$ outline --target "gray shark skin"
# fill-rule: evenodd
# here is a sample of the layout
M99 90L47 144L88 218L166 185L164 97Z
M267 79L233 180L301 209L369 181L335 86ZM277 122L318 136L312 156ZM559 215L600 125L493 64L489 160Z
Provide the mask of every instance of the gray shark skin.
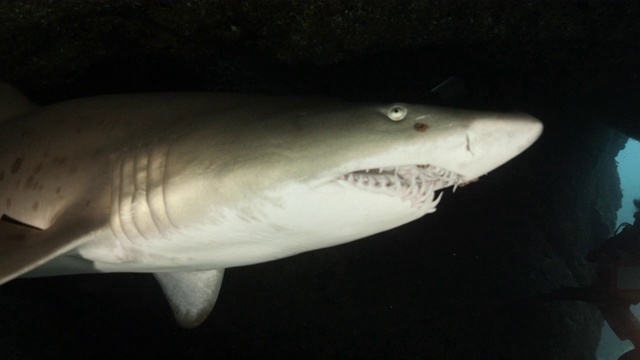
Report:
M441 197L435 191L471 182L521 153L541 135L542 123L528 115L476 112L409 104L374 104L341 102L327 99L212 93L141 94L104 96L69 101L39 108L7 84L0 84L0 229L0 284L20 276L39 276L107 272L153 272L158 279L180 325L189 328L202 323L215 304L225 268L263 262L355 240L402 225L434 211Z

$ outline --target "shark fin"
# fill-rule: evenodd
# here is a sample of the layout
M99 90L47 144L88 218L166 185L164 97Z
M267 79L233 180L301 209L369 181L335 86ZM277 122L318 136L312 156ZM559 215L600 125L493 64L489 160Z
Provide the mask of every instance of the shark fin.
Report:
M0 82L0 122L19 116L23 115L37 108L38 106L29 101L22 93L13 87L5 83Z
M82 238L82 229L92 224L88 219L80 219L69 226L59 227L54 225L46 230L41 230L4 216L0 221L0 285L30 271L56 257L68 252L84 242Z
M196 327L204 321L213 308L217 299L224 273L224 269L218 270L178 272L155 273L154 275L159 282L167 298L172 309L177 322L181 327L188 328Z
M464 81L460 78L451 76L443 82L438 85L431 90L431 93L437 95L440 101L445 105L456 105L465 100L468 94L468 89Z

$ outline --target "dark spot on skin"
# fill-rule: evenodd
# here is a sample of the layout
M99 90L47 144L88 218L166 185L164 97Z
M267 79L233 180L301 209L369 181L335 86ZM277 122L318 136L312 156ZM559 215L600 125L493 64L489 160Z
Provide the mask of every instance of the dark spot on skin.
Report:
M59 156L54 156L52 163L55 165L62 165L66 163L66 158Z
M34 211L38 211L37 210L39 207L39 201L38 203L37 201L32 204L32 208Z
M22 139L27 138L31 131L30 129L24 129L21 134L20 136Z
M10 208L12 204L12 200L11 198L7 198L6 201L6 208L8 209Z
M33 173L35 174L33 175L37 175L42 169L42 167L43 165L41 161L40 163L38 163L34 169Z
M91 201L86 201L85 203L85 207L89 207L91 203Z
M47 152L46 151L43 155L43 158L48 158L49 157L49 153Z
M35 185L35 179L33 175L30 175L27 179L26 181L25 188L33 188Z
M19 158L16 158L11 167L11 173L13 174L17 173L20 169L23 162L23 158L21 157L17 157Z
M41 192L42 192L44 187L43 186L41 183L38 187L38 191Z
M77 166L73 166L69 168L69 175L73 175L73 174L77 173L78 169L78 167Z
M56 189L56 195L60 194L61 190L61 188L59 185Z
M421 123L417 123L414 125L414 129L419 132L424 132L428 129L428 125Z
M4 179L4 170L0 171L0 181L3 181Z

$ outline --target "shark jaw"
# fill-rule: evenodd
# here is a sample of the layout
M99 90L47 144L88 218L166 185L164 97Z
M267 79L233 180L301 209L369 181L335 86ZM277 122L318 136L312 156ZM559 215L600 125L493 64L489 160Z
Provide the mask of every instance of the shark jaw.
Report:
M347 183L359 189L375 193L398 197L403 201L408 201L412 207L419 209L425 214L434 213L442 197L442 192L435 198L435 191L454 185L454 190L464 181L462 176L446 169L426 164L426 165L387 167L354 171L340 177L337 181Z

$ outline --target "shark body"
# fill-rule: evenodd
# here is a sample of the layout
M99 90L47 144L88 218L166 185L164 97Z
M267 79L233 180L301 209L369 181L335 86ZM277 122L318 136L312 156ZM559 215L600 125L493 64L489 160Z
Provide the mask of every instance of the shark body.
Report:
M407 223L435 210L440 198L435 191L470 182L508 161L529 147L541 135L542 123L528 115L476 112L407 104L378 104L352 103L316 98L299 98L233 94L150 94L106 96L73 100L44 107L35 106L14 88L0 83L0 213L5 221L0 221L0 284L19 276L40 276L100 272L155 272L180 325L193 328L204 320L215 304L225 268L263 262L358 239Z

